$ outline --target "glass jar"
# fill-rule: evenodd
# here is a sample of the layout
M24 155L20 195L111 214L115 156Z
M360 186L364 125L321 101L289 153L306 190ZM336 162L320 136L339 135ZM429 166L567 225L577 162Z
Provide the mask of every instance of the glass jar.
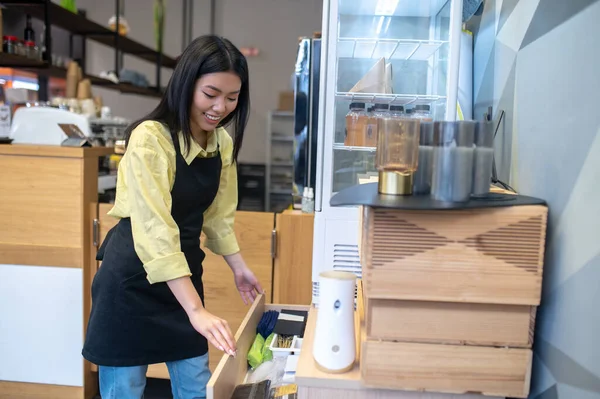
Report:
M344 142L345 146L357 146L361 147L364 146L365 137L365 133L367 125L367 114L365 111L365 103L355 102L350 104L350 109L346 116L346 132Z
M384 194L401 195L408 195L412 194L414 172L417 170L420 126L420 121L415 119L401 118L395 118L388 113L378 121L377 135L378 134L376 162L376 166L379 173L379 192Z
M13 36L3 36L3 51L8 54L16 54L17 50L17 45L18 41L17 37Z
M475 121L442 121L434 123L434 162L431 193L434 198L441 201L454 202L465 202L469 200L472 188L473 176L474 141Z
M419 152L417 169L415 173L413 187L413 193L420 195L428 195L431 191L431 185L433 170L433 160L434 126L433 122L421 121L420 124Z
M18 55L26 57L27 56L27 52L24 43L21 41L17 41L16 46L15 54Z
M414 107L414 109L412 115L415 118L422 119L420 120L427 121L433 121L430 110L430 106L425 104L419 104Z
M39 53L39 49L33 41L26 41L25 44L25 53L28 58L38 60L40 59Z
M490 121L477 122L475 129L475 146L474 153L473 176L473 181L472 194L475 196L484 196L488 194L490 190L491 180L494 158L494 138L493 123Z

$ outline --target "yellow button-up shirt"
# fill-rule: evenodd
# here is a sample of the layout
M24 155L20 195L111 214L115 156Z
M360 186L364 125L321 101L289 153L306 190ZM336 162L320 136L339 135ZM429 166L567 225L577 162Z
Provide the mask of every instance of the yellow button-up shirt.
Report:
M170 133L166 125L153 121L144 121L132 132L126 152L119 164L115 203L109 214L117 218L130 217L135 250L143 265L150 283L162 282L186 276L191 276L191 272L180 246L179 230L171 214L172 199L170 193L175 180L176 154ZM235 164L232 163L233 141L225 129L219 128L209 134L206 150L193 140L187 154L184 149L183 135L179 132L181 153L188 165L197 157L206 157L215 155L218 141L222 162L222 168L218 193L212 204L204 213L203 231L206 236L205 246L216 254L227 255L238 253L239 247L233 230L234 216L237 205L237 176Z

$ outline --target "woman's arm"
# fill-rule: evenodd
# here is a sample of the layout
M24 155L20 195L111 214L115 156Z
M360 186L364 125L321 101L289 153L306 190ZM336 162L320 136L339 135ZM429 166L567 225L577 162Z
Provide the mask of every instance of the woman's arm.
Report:
M206 337L209 342L217 348L227 353L232 356L235 356L236 348L236 343L229 327L227 321L213 315L205 309L199 296L189 277L182 277L167 282L170 289L187 314L193 327L201 334Z
M242 299L246 305L253 303L257 295L264 293L263 289L255 275L247 266L240 252L233 254L224 256L224 258L234 274L234 281Z

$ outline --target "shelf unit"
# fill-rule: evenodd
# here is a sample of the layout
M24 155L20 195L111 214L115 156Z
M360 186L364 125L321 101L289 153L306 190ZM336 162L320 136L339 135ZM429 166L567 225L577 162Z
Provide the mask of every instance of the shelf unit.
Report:
M66 68L54 66L49 66L42 61L33 60L23 56L4 53L0 53L0 65L22 70L36 74L40 76L58 78L65 78L67 72ZM137 94L152 97L161 98L161 93L154 87L147 87L149 88L140 87L127 83L114 83L113 81L92 75L84 74L83 78L89 79L92 85L112 90L118 91L124 94Z
M177 60L120 34L87 18L82 15L74 13L49 0L0 0L0 4L7 8L16 10L21 13L30 15L34 18L44 21L46 34L45 42L47 57L52 53L52 40L48 26L54 26L64 29L73 35L82 36L84 49L86 38L115 49L115 70L117 74L120 70L120 52L131 55L156 64L156 87L140 87L127 83L115 83L109 80L85 74L85 62L82 66L84 77L89 78L93 85L119 91L126 94L134 94L155 97L161 97L161 67L175 68ZM51 65L48 59L41 61L32 60L22 56L0 53L0 66L22 69L26 69L43 77L56 77L65 78L67 69ZM119 11L121 0L115 0L115 9ZM117 18L117 27L119 23L119 12L116 12Z
M272 111L268 113L267 126L266 168L265 197L265 211L271 212L273 211L278 212L283 210L293 202L293 198L294 148L294 112L290 111Z

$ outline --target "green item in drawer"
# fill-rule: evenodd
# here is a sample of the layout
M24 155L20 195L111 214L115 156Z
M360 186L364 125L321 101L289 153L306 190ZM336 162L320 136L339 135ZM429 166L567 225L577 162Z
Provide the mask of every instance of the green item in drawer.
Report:
M265 339L259 334L257 334L253 343L249 351L247 356L250 367L254 369L264 362L263 357L263 350L265 343Z
M263 362L265 362L269 361L273 359L273 354L270 348L270 347L275 335L274 333L271 333L267 338L263 347L262 354L263 358Z

